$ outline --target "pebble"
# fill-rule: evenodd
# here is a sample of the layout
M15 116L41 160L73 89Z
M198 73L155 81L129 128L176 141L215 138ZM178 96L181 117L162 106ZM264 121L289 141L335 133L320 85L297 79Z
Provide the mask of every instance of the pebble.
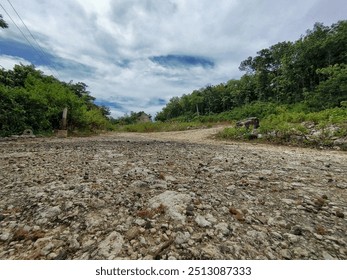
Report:
M324 151L265 146L237 144L233 145L214 145L169 141L152 141L144 137L128 139L121 135L57 139L36 138L29 141L0 142L0 253L0 259L70 259L161 259L179 260L200 259L339 259L343 260L347 258L345 227L347 172L346 154ZM326 161L331 167L323 166Z
M229 235L231 231L230 232L229 227L227 223L223 222L221 223L220 223L216 225L215 224L215 229L218 230L216 231L221 233L225 236L228 236Z
M287 249L281 249L280 252L282 258L290 260L288 259L291 259L291 255L289 250Z
M322 253L324 261L325 260L333 260L336 259L332 257L328 252L324 251Z
M301 247L295 247L293 250L294 255L298 258L302 259L303 258L307 258L309 256L309 252L305 249Z
M11 235L11 233L9 232L3 232L0 236L0 240L2 241L6 241L10 239Z
M292 234L297 235L303 235L303 229L299 226L294 226L293 228L292 226L291 232Z
M188 242L190 238L190 234L187 232L179 232L176 234L175 243L180 245L181 244Z
M342 218L346 217L345 216L344 213L340 212L341 211L336 211L336 213L335 213L337 217Z
M209 223L208 219L207 221L206 218L201 215L199 215L195 218L195 222L201 227L208 227L212 225L210 221Z
M98 256L105 259L112 259L116 258L122 249L123 243L123 236L119 233L115 231L109 234L104 240L99 243L98 248Z

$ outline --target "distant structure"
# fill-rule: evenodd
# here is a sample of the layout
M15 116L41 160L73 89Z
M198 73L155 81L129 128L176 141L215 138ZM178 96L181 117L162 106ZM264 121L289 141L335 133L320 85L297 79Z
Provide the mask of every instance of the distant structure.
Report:
M138 122L142 123L151 122L152 120L151 121L151 116L145 113L146 112L141 112L141 113L138 117Z
M68 136L67 125L67 116L68 108L64 108L63 111L61 125L61 129L59 130L57 130L56 135L58 138L66 138Z

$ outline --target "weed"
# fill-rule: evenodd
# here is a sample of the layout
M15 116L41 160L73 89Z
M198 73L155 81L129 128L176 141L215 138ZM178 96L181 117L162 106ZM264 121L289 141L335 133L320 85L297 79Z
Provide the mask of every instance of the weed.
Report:
M152 210L144 209L146 210L141 210L137 212L137 216L141 217L142 218L151 218L153 217L153 213Z
M159 206L153 209L149 209L141 210L137 212L137 216L141 217L142 218L151 218L158 214L160 215L165 214L167 207L165 205L161 204Z

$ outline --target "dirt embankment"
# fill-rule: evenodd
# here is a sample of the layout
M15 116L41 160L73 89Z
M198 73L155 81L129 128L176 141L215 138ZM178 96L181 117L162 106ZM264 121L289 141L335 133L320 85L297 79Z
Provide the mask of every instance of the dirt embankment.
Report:
M0 259L271 259L347 259L347 254L347 175L347 152L325 151L276 146L221 142L217 142L210 137L221 127L203 130L142 134L135 133L111 134L97 137L58 139L34 139L0 142Z

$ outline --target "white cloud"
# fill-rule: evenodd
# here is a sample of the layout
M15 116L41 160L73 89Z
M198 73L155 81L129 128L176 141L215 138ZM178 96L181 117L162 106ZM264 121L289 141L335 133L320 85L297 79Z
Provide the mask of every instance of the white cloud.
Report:
M17 64L22 64L27 65L31 63L21 57L17 57L5 55L1 55L0 58L0 67L4 67L3 68L8 70L9 69L13 69L13 67Z
M207 84L216 84L241 75L238 69L240 62L260 49L285 40L295 40L317 21L330 24L344 18L344 0L294 0L290 1L280 0L255 1L251 0L221 0L217 1L201 0L169 0L165 1L151 0L64 0L58 1L30 0L26 1L12 0L13 4L41 45L47 52L60 58L59 62L67 67L59 70L60 76L65 80L83 81L88 85L92 95L98 99L118 103L123 106L124 111L134 111L143 110L154 115L162 106L151 104L150 100L161 98L167 100L172 97L188 93ZM202 56L214 61L216 67L210 68L198 67L176 68L164 67L151 61L148 57L157 56L164 56L168 54L198 56ZM5 18L10 25L10 29L0 32L0 38L14 38L24 41L20 34L4 14ZM5 8L16 18L9 5L4 3ZM1 57L1 64L9 63L5 57ZM118 115L124 114L119 108Z

